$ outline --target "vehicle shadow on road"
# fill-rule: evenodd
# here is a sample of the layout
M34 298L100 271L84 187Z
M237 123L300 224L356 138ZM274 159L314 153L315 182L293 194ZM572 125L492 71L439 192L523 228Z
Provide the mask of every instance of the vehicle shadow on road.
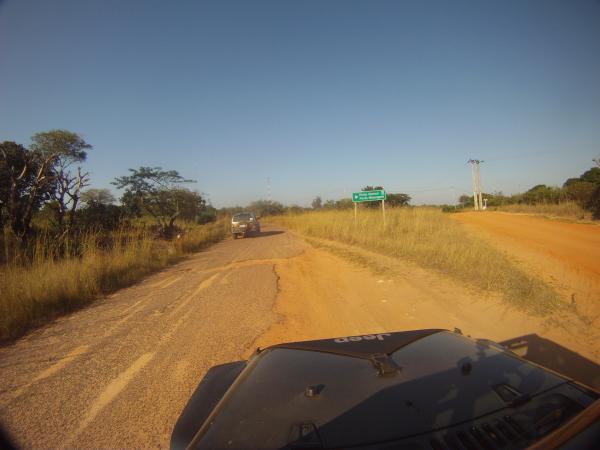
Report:
M500 344L508 348L518 355L532 362L548 368L596 389L600 389L600 366L592 361L550 340L534 334L530 334L500 342Z
M270 231L261 231L260 234L252 234L247 237L257 238L271 236L285 233L285 231L276 230L272 230Z

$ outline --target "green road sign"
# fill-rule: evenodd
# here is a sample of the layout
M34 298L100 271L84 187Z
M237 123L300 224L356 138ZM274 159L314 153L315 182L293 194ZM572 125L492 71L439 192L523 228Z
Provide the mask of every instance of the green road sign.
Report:
M352 193L352 202L360 202L379 201L387 199L387 194L385 190L373 190L371 191L366 191L356 192Z

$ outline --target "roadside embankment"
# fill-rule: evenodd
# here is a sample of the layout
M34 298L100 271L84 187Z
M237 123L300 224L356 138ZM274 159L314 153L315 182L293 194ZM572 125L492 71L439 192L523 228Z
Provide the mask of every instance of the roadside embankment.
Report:
M179 239L168 241L157 239L148 231L141 229L130 229L117 231L112 234L109 246L98 241L98 234L91 233L85 237L81 255L65 259L45 258L35 258L30 264L10 264L0 267L0 341L17 337L33 326L42 324L60 315L76 309L99 295L106 294L125 286L152 272L175 262L185 255L196 251L223 238L228 230L225 220L209 224L188 227Z
M461 224L435 208L407 208L388 210L384 228L381 211L361 208L355 224L353 210L313 212L275 217L269 221L289 228L303 235L341 242L386 255L411 261L425 268L432 269L459 280L471 286L488 291L501 293L507 302L526 311L542 315L550 313L565 306L557 292L540 279L525 272L513 264L508 257L483 239L473 235Z

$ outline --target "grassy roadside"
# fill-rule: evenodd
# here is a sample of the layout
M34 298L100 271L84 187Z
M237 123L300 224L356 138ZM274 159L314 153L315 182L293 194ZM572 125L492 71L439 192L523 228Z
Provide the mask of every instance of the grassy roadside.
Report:
M533 205L523 204L512 204L489 208L491 210L496 210L502 212L506 212L537 215L552 218L561 218L573 221L582 221L589 222L593 220L592 213L584 209L578 204L572 201L567 202L562 202L558 204L537 204Z
M555 311L563 305L558 294L544 282L520 270L503 254L484 241L469 234L461 224L457 223L438 210L431 208L404 208L387 211L387 225L384 230L380 211L360 209L358 223L354 224L353 211L323 211L275 217L269 221L296 231L306 236L327 239L352 245L389 256L409 260L422 266L451 276L469 285L489 291L500 292L509 303L524 310L543 315Z
M148 231L140 230L116 231L112 237L113 244L108 248L101 249L97 235L91 234L85 238L83 254L79 257L66 259L36 258L31 265L7 265L0 268L0 341L18 337L31 327L45 323L55 317L73 310L88 302L98 295L106 294L131 283L150 273L175 262L185 255L199 250L223 238L228 230L226 221L219 221L208 225L188 227L180 239L169 242L155 239Z

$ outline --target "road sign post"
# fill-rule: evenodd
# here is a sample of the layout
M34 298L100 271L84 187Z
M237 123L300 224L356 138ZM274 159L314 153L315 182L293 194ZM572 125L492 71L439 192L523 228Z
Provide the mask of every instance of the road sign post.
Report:
M383 223L385 228L386 223L385 210L385 201L387 198L387 194L385 190L381 189L382 190L376 190L356 192L352 193L352 200L354 204L355 216L355 225L357 221L357 203L376 201L381 201L382 207Z

